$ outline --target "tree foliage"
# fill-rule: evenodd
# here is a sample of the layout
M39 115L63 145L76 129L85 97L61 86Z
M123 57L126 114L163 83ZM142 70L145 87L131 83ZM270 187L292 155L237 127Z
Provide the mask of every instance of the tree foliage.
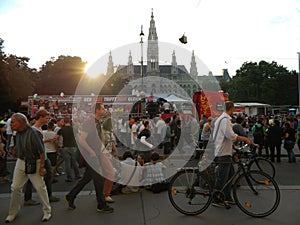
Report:
M57 59L52 58L41 67L39 72L35 69L33 69L28 66L29 58L16 56L11 54L8 55L3 52L4 44L3 46L4 41L0 37L0 77L1 75L0 84L0 100L1 112L5 112L9 108L16 111L20 110L20 100L27 100L28 96L32 95L36 93L39 95L58 95L62 92L67 95L72 95L75 93L78 83L83 75L86 64L80 57L65 56L61 55Z
M36 86L36 93L43 95L58 95L62 92L67 95L74 95L78 84L83 75L86 64L80 57L74 56L65 56L61 55L56 59L52 58L51 60L46 62L41 68L38 74L39 80Z
M263 61L258 62L260 63L252 62L246 62L242 65L240 69L236 71L236 76L233 77L232 80L226 83L222 81L221 86L223 90L229 93L229 97L232 101L239 102L256 102L265 103L273 105L297 105L298 99L298 90L297 75L296 71L289 71L284 67L278 64L274 61L270 63Z
M21 99L27 99L28 95L31 95L34 89L35 77L36 73L35 69L29 68L28 64L29 58L25 57L19 57L15 55L9 54L11 55L7 55L1 50L4 48L3 44L4 40L0 39L0 72L1 76L0 83L1 87L0 92L0 104L2 108L14 108L16 104L20 103Z

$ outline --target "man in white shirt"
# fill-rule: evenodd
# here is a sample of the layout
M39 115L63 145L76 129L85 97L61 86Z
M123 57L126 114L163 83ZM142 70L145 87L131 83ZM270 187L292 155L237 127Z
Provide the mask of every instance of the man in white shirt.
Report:
M155 125L156 128L155 141L156 144L160 144L163 140L162 132L162 128L165 126L165 122L161 117L161 115L158 115L157 117L158 119Z
M134 123L132 124L131 131L131 144L134 149L135 147L135 145L138 133L138 126L139 118L137 117L135 118L134 119Z
M13 151L13 150L15 143L15 138L16 132L14 131L12 131L11 127L10 123L11 125L11 118L9 118L6 122L6 131L7 139L6 148L9 153L12 153Z
M253 142L250 138L246 137L239 136L235 134L232 128L231 117L234 111L234 104L229 101L225 103L225 108L226 112L222 112L224 113L216 120L214 127L213 134L213 138L215 141L215 160L218 164L218 168L214 188L216 190L221 190L226 182L232 177L234 173L234 169L232 163L233 146L233 142L238 141L242 141L248 144L253 144ZM213 206L221 207L225 207L224 203L229 204L235 204L235 203L231 196L231 185L227 185L223 192L225 196L225 202L223 202L219 199L214 199Z
M121 191L125 194L138 192L139 190L140 183L142 172L142 168L139 163L134 160L132 154L129 150L124 152L123 157L123 161L121 161L121 168L120 172L121 178L119 182L122 186L124 186Z

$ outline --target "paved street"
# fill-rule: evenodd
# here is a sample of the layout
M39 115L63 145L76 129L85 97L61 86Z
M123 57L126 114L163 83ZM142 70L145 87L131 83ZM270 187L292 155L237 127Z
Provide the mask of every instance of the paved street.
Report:
M167 192L158 194L154 194L144 189L139 193L127 195L117 195L113 197L116 202L112 204L115 210L113 214L98 214L96 211L96 202L92 184L88 185L77 199L75 203L77 207L75 211L69 211L63 199L64 194L76 183L66 183L63 176L58 177L59 182L53 185L54 195L60 197L61 201L56 203L52 203L53 213L53 218L46 224L71 224L75 225L90 224L109 224L152 225L156 224L169 225L176 225L187 224L191 225L208 224L212 225L216 224L231 225L252 225L256 223L267 225L291 225L298 224L300 219L299 208L298 202L300 198L300 164L298 156L296 164L291 164L287 162L287 158L283 158L282 163L276 165L276 179L280 185L281 193L281 201L279 207L276 212L267 218L259 219L253 218L246 215L235 206L228 210L217 208L211 206L203 213L197 216L186 216L181 214L174 209L168 199ZM42 214L41 206L23 206L17 218L13 224L33 224L42 224L41 220ZM7 214L9 202L9 184L0 184L0 224L3 223ZM10 162L10 166L13 166L13 162ZM34 199L38 199L35 194Z

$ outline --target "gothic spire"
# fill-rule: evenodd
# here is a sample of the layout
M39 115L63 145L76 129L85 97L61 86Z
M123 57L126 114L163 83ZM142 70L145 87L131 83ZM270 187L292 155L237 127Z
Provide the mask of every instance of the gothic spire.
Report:
M173 50L172 57L172 61L171 74L177 74L178 72L178 68L176 59L175 50Z
M159 75L159 54L158 43L158 39L156 31L155 23L154 19L153 10L152 8L151 17L149 31L148 39L147 56L147 75L151 74L152 75Z
M153 8L152 7L151 15L150 26L149 28L148 41L151 40L158 40L156 29L154 18L153 12Z
M132 79L134 74L134 68L132 58L131 51L129 51L128 63L127 68L127 74L129 75L130 79Z
M194 49L192 52L191 62L190 73L191 78L192 77L196 77L198 75L196 63L194 52Z
M109 54L109 59L107 69L106 75L109 76L113 74L114 72L114 68L112 59L111 50Z

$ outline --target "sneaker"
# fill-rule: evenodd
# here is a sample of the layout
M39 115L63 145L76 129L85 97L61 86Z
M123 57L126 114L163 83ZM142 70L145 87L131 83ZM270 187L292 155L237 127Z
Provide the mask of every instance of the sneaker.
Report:
M236 201L235 203L234 199L230 198L226 199L225 198L225 203L228 204L232 205L236 205Z
M109 203L114 203L114 201L110 196L106 196L105 199L106 202Z
M24 206L33 206L41 204L40 203L34 200L30 199L31 200L24 201Z
M6 219L5 218L5 223L10 223L14 221L16 217L15 215L8 215Z
M51 218L51 213L45 213L43 217L42 218L42 222L46 222L50 220Z
M60 201L60 198L54 196L50 196L52 197L49 197L49 201L52 202L56 202Z
M96 211L99 213L111 213L115 210L113 208L109 206L104 206L106 207L100 208L98 207Z
M222 202L216 201L212 203L213 206L221 208L225 208L225 204Z
M64 195L64 199L68 206L68 209L72 210L76 209L76 206L74 204L74 199L72 199L66 195L65 197Z

